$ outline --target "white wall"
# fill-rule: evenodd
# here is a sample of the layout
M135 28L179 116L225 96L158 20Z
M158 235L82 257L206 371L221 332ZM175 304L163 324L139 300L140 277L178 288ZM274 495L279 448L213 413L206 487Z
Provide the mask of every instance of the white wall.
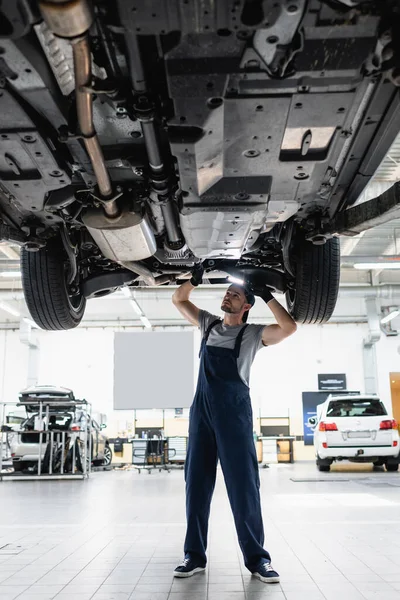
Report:
M347 373L348 389L364 391L362 352L362 342L367 332L367 324L322 325L299 327L297 334L279 345L261 350L257 356L253 368L251 381L254 412L258 417L260 407L262 416L283 416L289 414L292 422L292 433L302 435L302 391L312 391L318 388L317 373ZM96 412L107 414L110 426L107 432L111 437L121 428L126 421L132 421L133 414L128 411L113 411L113 329L85 329L81 328L65 332L38 332L40 347L38 383L60 385L72 388L79 397L84 397L92 403ZM26 385L28 366L28 347L20 343L18 331L0 330L0 392L2 400L16 400L18 391ZM390 371L400 371L400 337L387 338L383 335L377 346L378 381L381 398L390 405L390 392L389 375Z

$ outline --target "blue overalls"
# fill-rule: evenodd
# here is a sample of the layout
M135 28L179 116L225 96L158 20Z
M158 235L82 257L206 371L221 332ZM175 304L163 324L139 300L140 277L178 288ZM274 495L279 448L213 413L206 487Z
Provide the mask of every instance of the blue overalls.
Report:
M212 328L221 321L217 320L208 327L201 344L199 377L195 397L190 409L188 450L185 466L187 531L184 548L185 556L189 555L201 566L205 566L210 506L215 484L217 463L219 457L234 518L239 542L247 569L252 571L262 559L271 560L269 553L263 548L264 536L259 490L260 486L258 466L253 435L252 410L248 386L240 378L237 365L241 344L247 325L243 326L237 337L234 349L207 346L207 341Z

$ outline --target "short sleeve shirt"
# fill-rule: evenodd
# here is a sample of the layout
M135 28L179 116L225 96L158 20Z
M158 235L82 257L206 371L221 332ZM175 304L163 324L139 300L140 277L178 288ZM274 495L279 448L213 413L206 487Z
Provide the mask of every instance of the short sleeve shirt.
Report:
M260 349L264 347L262 340L263 325L248 324L244 333L241 345L240 354L237 362L239 375L244 383L249 387L250 370L256 354ZM230 326L226 325L222 321L213 327L208 338L207 345L225 348L234 349L236 339L240 331L245 325ZM199 324L202 337L204 337L206 331L210 324L221 318L206 311L200 309L199 316Z

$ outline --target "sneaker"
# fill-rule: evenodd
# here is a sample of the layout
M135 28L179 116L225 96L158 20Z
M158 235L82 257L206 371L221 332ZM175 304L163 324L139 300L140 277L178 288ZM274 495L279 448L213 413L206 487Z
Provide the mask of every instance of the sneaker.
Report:
M190 558L185 558L181 564L175 569L173 573L175 577L190 577L199 572L205 571L205 567L201 566Z
M266 561L267 562L260 563L259 567L252 573L253 576L266 583L279 583L280 580L279 575L273 568L270 562Z

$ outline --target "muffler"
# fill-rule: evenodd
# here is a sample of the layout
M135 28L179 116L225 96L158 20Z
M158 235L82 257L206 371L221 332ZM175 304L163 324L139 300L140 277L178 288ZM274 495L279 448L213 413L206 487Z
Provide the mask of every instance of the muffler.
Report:
M121 264L142 260L151 256L156 252L157 246L154 234L151 228L147 217L137 213L127 212L122 212L116 217L110 218L103 214L97 209L90 209L82 215L82 219L92 237L105 257Z

